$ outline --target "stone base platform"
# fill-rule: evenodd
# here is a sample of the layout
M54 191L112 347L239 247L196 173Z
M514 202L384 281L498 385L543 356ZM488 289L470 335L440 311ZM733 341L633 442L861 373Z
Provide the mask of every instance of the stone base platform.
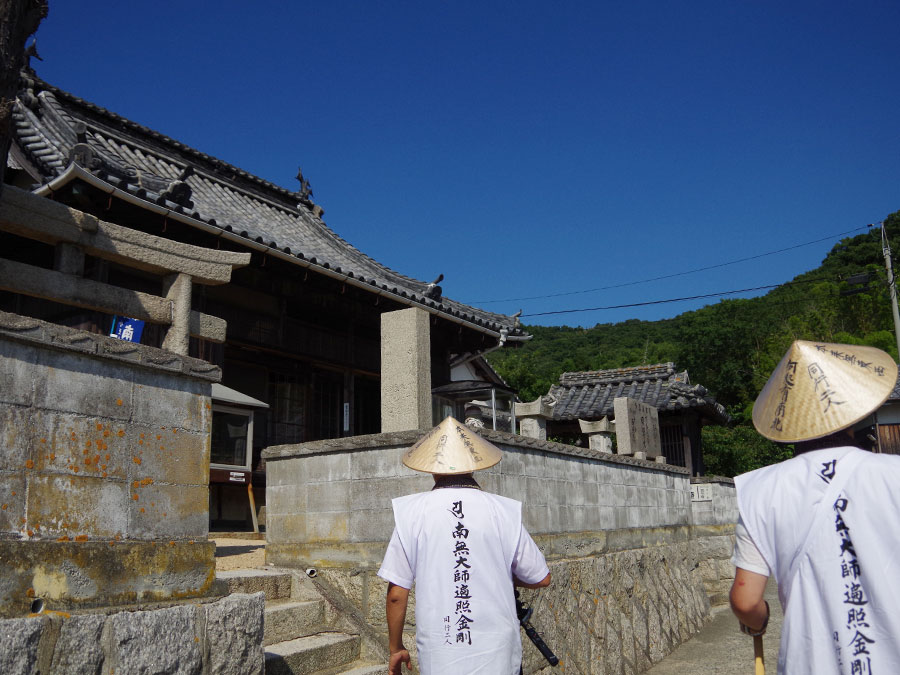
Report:
M67 611L96 607L167 601L211 595L215 578L214 543L203 540L197 541L146 542L46 541L2 540L0 544L0 617L22 617L31 612L33 603L39 599L46 610Z

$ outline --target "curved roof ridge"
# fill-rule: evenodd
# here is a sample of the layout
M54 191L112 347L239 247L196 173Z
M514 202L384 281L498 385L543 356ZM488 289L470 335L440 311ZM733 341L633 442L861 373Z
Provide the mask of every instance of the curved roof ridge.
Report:
M560 384L577 384L601 382L634 381L668 379L675 376L675 365L672 361L657 364L588 371L575 371L562 373L559 378Z

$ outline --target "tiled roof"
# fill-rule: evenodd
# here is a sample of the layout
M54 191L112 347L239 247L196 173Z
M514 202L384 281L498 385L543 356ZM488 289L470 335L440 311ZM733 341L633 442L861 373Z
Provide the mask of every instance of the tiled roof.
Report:
M402 302L419 305L473 325L476 329L497 332L505 328L512 335L524 334L514 318L474 308L430 292L429 284L401 274L381 264L349 244L327 226L322 219L323 210L309 200L308 195L289 191L46 83L29 73L24 73L13 116L14 132L10 163L38 176L42 184L54 187L73 173L74 164L95 178L153 208L163 207L201 224L218 228L257 245L262 245L286 255L306 266L345 275L363 288L391 293Z
M608 370L562 373L559 384L551 386L549 395L555 402L553 409L553 420L595 420L614 414L613 403L615 398L626 397L638 400L656 407L661 411L675 411L685 409L694 409L713 421L724 425L730 419L723 406L714 399L702 385L691 385L686 371L677 372L673 362L646 366Z
M898 378L892 391L888 397L887 401L900 401L900 372L898 372Z

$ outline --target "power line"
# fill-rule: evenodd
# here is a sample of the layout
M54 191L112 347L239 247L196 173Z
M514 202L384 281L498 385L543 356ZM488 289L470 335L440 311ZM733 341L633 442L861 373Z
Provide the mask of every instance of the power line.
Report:
M545 295L524 297L501 300L491 300L473 301L469 304L478 305L495 303L545 299L614 289L678 277L719 268L743 262L754 260L818 243L864 230L871 226L867 225L811 241L756 255L716 264L691 270L664 275L641 280L627 282L595 288L576 291L564 292Z
M531 317L573 313L617 309L654 305L708 298L769 289L803 283L812 283L826 280L827 279L814 279L748 288L712 293L668 299L599 307L559 310L526 314L521 317Z

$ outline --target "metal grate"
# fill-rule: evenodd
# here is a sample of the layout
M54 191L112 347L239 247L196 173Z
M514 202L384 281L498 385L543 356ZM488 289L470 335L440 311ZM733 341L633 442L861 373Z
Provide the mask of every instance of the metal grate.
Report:
M685 467L684 444L682 434L682 426L680 423L673 425L661 425L660 430L662 453L665 457L668 464Z

